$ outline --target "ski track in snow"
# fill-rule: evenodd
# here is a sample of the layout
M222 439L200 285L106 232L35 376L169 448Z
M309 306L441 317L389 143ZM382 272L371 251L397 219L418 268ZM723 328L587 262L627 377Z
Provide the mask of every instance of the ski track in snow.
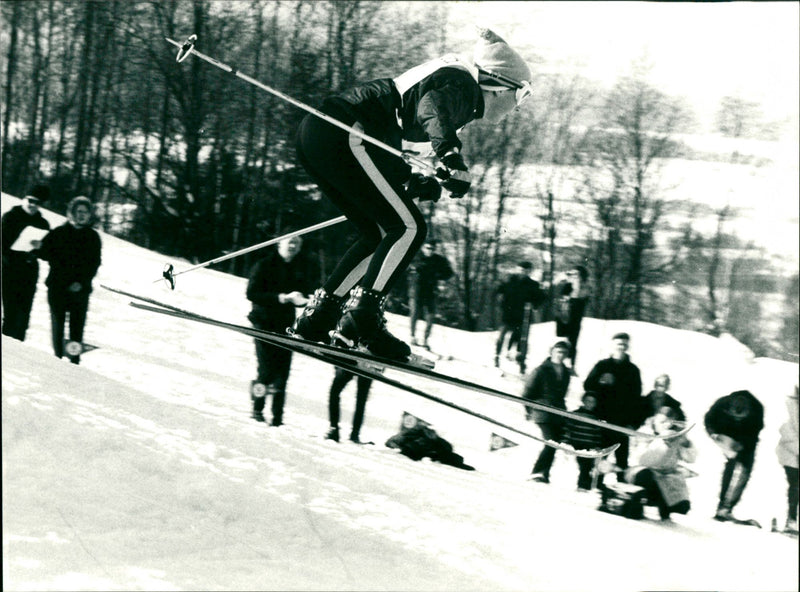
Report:
M797 542L784 536L711 521L722 461L699 424L690 435L702 453L691 483L693 511L665 525L656 520L631 521L597 512L597 495L574 492L576 460L558 452L549 487L525 481L539 446L488 424L376 383L371 391L362 438L377 442L373 447L325 441L327 392L334 371L323 364L295 354L288 390L285 426L275 429L250 421L248 389L255 365L252 341L244 336L129 308L126 300L99 288L100 282L123 286L217 318L246 325L245 281L205 269L180 278L175 293L151 284L165 258L104 235L103 265L91 300L86 341L98 346L76 367L51 356L45 286L39 283L28 339L23 345L3 337L3 511L4 590L172 590L197 589L352 590L797 590ZM797 377L797 365L749 360L736 344L644 323L587 321L581 339L578 371L584 376L613 331L628 330L633 334L632 354L649 386L655 375L667 368L691 419L698 422L713 399L736 388L750 388L764 401L768 415L753 477L741 505L740 515L757 517L768 529L768 519L785 511L785 480L773 454L785 398ZM440 370L517 394L523 381L490 368L494 334L472 334L435 327L432 342L439 351L453 351L457 360L439 362ZM477 471L468 472L426 461L413 462L381 444L398 429L403 410L429 421ZM515 404L403 376L412 385L535 433ZM532 327L530 369L542 359L552 338L551 324ZM342 431L348 432L354 396L352 382L342 396ZM492 431L520 445L492 453L487 449ZM406 336L407 318L388 315L391 330ZM580 393L580 377L570 390L571 409ZM14 201L3 195L3 210Z

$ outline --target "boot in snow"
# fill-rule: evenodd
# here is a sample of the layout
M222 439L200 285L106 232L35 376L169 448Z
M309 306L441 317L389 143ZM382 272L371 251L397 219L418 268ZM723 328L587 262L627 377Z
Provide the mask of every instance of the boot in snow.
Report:
M373 355L399 361L408 361L411 351L407 344L394 336L387 330L383 312L386 296L377 291L357 286L351 290L350 296L345 305L335 331L336 338L349 347L363 346Z
M341 314L341 306L344 299L327 293L324 288L318 288L302 312L288 332L289 334L309 341L330 342L329 332L334 329Z

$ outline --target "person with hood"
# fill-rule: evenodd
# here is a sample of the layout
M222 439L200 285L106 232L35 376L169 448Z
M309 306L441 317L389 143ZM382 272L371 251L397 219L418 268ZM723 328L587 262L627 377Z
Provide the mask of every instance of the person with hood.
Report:
M523 394L524 399L558 409L566 410L565 400L571 376L563 361L570 352L570 345L564 341L558 341L551 348L549 357L532 372L526 384ZM526 418L536 423L540 429L543 437L548 440L561 441L563 435L565 422L562 416L526 406ZM538 482L549 483L549 476L555 453L555 448L544 445L532 469L531 479Z
M309 262L301 251L303 242L302 237L296 236L280 240L275 247L268 250L263 258L257 262L251 270L245 296L253 305L247 319L258 329L282 334L294 321L296 308L306 305L311 287ZM267 395L271 395L271 426L277 427L283 425L283 419L287 385L291 367L292 351L255 339L257 366L257 378L251 382L250 392L252 404L251 418L259 422L266 422L263 414Z
M599 397L597 414L599 418L613 424L635 429L641 425L641 396L642 386L640 370L630 359L628 352L630 341L630 335L624 332L613 335L613 350L611 356L596 363L584 382L584 390L597 392ZM626 435L606 429L603 433L603 447L617 443L620 445L615 452L616 466L623 470L628 468L629 439Z
M28 326L39 275L39 265L36 252L41 243L37 240L32 241L33 250L28 251L15 249L15 243L25 228L32 227L47 231L51 228L39 210L39 205L49 199L49 188L45 185L35 185L25 196L21 204L13 207L2 216L2 299L3 309L2 334L24 342Z
M785 525L783 531L789 534L798 535L798 518L798 453L798 386L796 385L793 392L787 399L787 405L788 417L780 429L780 436L776 451L779 463L783 466L788 484L787 497L787 512Z
M50 270L46 282L48 289L48 301L51 314L52 344L56 357L61 358L65 355L64 335L66 319L69 318L69 342L66 353L72 363L79 364L82 351L83 338L93 280L100 266L102 246L100 236L92 227L94 220L94 210L91 202L86 196L78 196L70 201L67 208L67 221L44 236L38 256L49 263Z
M760 432L764 426L764 409L762 404L750 391L740 390L717 399L708 410L704 418L705 427L708 434L722 450L727 459L723 472L715 521L737 521L732 514L734 508L738 503L749 480L754 466L755 454Z
M504 40L488 29L483 30L472 61L452 54L429 61L394 78L372 80L323 100L320 111L399 150L403 142L429 142L441 166L437 178L414 173L403 159L313 115L305 116L298 129L296 150L300 162L319 187L356 228L360 236L311 299L290 330L295 336L312 341L327 341L332 329L338 342L350 347L362 346L374 355L407 362L411 353L410 346L387 331L383 312L388 295L424 242L427 231L425 219L413 199L438 201L443 187L453 199L462 197L470 190L469 170L456 132L473 120L499 121L530 95L530 68Z

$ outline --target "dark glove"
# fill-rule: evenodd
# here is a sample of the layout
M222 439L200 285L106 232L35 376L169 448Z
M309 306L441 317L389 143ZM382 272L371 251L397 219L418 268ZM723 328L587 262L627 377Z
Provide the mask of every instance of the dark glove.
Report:
M441 196L441 187L436 179L432 177L423 175L419 173L413 173L407 185L407 196L412 199L418 198L421 201L430 201L437 202Z
M443 188L450 192L450 197L455 198L460 198L464 196L470 188L471 184L470 176L466 165L461 154L451 150L440 159L445 168L438 167L436 171L436 176L440 179L440 183Z

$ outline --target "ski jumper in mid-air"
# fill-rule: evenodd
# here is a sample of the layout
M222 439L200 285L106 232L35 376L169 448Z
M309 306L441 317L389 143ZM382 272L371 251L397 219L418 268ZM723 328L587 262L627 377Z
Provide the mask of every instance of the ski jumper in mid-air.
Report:
M297 132L297 152L300 162L325 194L358 230L360 237L348 251L296 320L290 332L307 340L328 341L331 330L347 346L361 345L374 355L404 361L410 357L410 347L387 330L382 311L388 294L425 240L427 228L422 214L413 200L438 200L444 187L454 199L462 197L470 188L469 171L462 155L457 130L477 118L492 122L501 120L530 95L530 69L518 53L492 31L483 28L471 62L453 53L413 68L398 77L373 80L324 100L320 111L399 150L403 142L429 142L445 171L442 179L412 173L411 167L403 160L313 115L305 116Z

